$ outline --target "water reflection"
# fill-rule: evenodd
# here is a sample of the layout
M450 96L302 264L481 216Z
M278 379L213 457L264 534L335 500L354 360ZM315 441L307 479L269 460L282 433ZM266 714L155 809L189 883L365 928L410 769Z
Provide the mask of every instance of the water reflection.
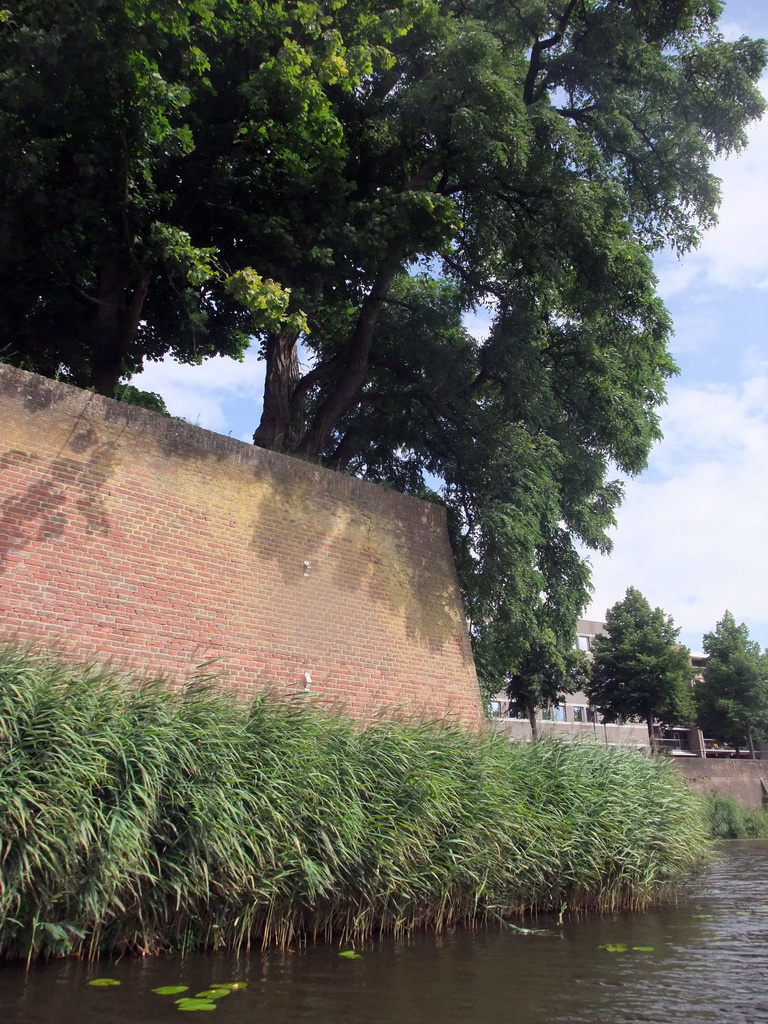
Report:
M245 957L206 956L99 964L57 963L25 972L12 966L0 969L0 1019L6 1024L154 1024L182 1020L171 997L151 994L151 988L172 984L190 985L190 995L217 982L248 981L248 989L225 998L205 1019L230 1024L469 1024L555 1024L637 1024L641 1022L716 1021L720 1024L766 1024L768 1020L768 842L726 843L704 883L682 894L677 904L641 914L622 914L606 918L539 922L547 934L524 935L502 928L476 932L456 931L442 936L418 935L407 943L379 942L356 960L341 959L336 948L320 947ZM85 984L94 975L120 979L120 988L92 989ZM613 944L629 946L626 952L609 952L599 947ZM632 950L632 946L653 947L652 951Z

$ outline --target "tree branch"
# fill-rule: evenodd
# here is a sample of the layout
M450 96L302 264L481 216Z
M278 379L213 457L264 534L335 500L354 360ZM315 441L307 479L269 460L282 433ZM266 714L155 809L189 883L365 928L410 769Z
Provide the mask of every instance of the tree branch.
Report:
M341 370L336 386L319 407L306 434L296 449L297 453L313 456L320 455L334 427L357 397L365 379L373 336L382 301L388 294L400 268L400 260L393 260L382 267L368 295L362 304L356 325L345 353L340 359Z
M321 381L326 379L343 366L344 358L342 354L337 354L312 368L297 382L291 395L290 406L292 411L297 410L300 405L313 386Z
M565 118L589 125L592 123L592 119L587 115L598 108L596 104L591 104L582 108L555 108L557 113Z
M557 22L556 29L551 37L541 40L537 39L532 47L528 70L523 89L523 101L528 107L536 100L535 87L537 77L542 67L541 56L544 51L556 45L560 42L575 8L578 0L570 0Z

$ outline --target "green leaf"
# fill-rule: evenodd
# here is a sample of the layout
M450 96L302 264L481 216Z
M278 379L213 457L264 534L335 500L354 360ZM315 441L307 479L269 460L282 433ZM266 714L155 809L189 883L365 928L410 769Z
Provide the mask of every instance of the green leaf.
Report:
M654 947L648 946L634 946L631 948L635 951L645 952L649 952L654 951Z
M195 998L210 1000L216 999L222 997L232 994L228 988L220 987L222 988L214 988L197 993Z
M212 1010L216 1009L216 1004L210 1001L191 997L186 999L176 1000L179 1010L188 1011L195 1011Z
M625 944L617 943L610 943L608 944L601 944L599 948L603 949L607 952L613 953L620 952L627 952L629 947Z
M353 951L344 951L339 953L339 956L350 959L354 959L361 958L360 954Z
M164 986L152 989L155 994L166 995L177 994L182 992L188 990L189 986L180 986Z
M94 987L106 987L117 986L121 984L121 982L113 979L105 978L98 978L90 981L87 984Z

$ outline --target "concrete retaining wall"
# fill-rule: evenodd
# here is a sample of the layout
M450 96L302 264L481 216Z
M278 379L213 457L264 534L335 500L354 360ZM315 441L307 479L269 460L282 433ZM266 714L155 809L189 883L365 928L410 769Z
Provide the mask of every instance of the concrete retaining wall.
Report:
M703 796L719 793L731 798L745 809L760 809L767 794L768 778L768 761L757 760L715 759L673 758L675 765L682 773L693 791Z

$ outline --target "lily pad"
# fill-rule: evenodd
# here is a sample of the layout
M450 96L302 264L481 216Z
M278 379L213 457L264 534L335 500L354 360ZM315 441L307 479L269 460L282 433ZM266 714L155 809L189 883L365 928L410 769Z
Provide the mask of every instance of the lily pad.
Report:
M212 1001L190 997L176 1000L177 1005L179 1010L188 1011L197 1011L212 1010L216 1009L216 1004Z
M709 914L695 914L691 916L695 919L710 919L715 915Z
M625 944L617 943L611 943L607 944L601 944L599 948L603 949L607 952L613 953L620 952L624 952L628 951L629 947Z
M222 987L218 988L213 988L200 992L195 995L195 998L207 1000L214 1000L231 994L231 991L227 988Z
M635 951L645 952L649 952L654 951L654 947L646 946L634 946L631 948Z
M232 983L224 983L213 985L212 988L217 989L226 989L232 991L245 989L247 986L247 982L236 982Z
M118 980L106 978L98 978L90 980L87 984L96 987L106 987L117 986L122 983Z
M346 951L341 951L338 956L350 959L355 959L362 958L360 954L350 950Z
M188 990L189 986L182 986L177 985L173 986L164 986L153 989L152 991L157 994L166 995L178 994Z

